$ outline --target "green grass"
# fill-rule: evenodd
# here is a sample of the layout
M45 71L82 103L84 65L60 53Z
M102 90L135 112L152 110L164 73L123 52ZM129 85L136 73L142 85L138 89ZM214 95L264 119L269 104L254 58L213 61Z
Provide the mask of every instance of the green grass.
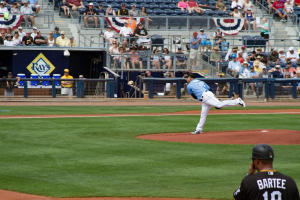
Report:
M201 105L199 102L199 106L10 106L0 107L0 115L35 115L58 114L104 114L125 113L153 113L170 112L174 112L190 110L201 110ZM246 108L250 110L255 109L300 109L300 106L263 106L265 107L259 106L249 106ZM238 106L234 107L221 108L224 110L240 110L244 108Z
M252 145L217 145L161 142L136 139L135 136L142 134L169 132L185 132L193 130L200 116L161 116L151 117L142 117L82 118L39 119L0 119L0 188L5 189L56 197L105 196L117 196L178 197L232 199L232 193L236 188L247 171ZM249 129L289 129L300 130L300 115L268 115L209 115L204 131L211 131ZM15 114L52 114L97 113L164 112L199 109L199 106L191 106L173 107L168 107L47 107L5 107ZM289 146L274 146L275 154L275 169L293 177L300 186L300 146L291 145Z

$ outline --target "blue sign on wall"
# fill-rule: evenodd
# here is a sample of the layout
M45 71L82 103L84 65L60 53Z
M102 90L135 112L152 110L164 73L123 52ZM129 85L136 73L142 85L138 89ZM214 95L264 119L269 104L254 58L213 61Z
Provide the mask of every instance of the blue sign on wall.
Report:
M63 74L63 70L66 68L69 68L69 57L65 57L63 53L65 51L61 50L56 50L58 51L52 50L47 51L33 50L24 50L20 51L13 51L12 62L12 70L14 74L15 75L19 73L22 73L26 75L26 77L30 77L30 74Z

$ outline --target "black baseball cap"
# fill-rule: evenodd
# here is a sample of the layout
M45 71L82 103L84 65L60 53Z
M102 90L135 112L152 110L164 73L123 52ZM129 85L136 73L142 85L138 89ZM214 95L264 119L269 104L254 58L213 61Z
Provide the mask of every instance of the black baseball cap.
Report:
M270 146L266 144L259 144L255 146L254 146L252 150L252 159L265 160L273 160L274 156L274 152L271 146Z

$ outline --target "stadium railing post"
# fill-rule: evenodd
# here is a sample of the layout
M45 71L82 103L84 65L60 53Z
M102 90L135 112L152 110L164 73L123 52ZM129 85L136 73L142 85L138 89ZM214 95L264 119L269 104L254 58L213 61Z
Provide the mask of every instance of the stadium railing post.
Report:
M179 80L177 80L176 87L176 98L179 99L181 98L181 81Z
M265 82L265 99L269 99L270 94L270 90L269 92L270 88L269 85L270 83L267 79Z
M149 83L149 98L153 98L153 80L150 80Z
M55 98L56 98L56 91L55 82L53 79L52 84L52 97Z
M242 98L243 98L243 82L241 79L238 84L238 88L239 92L238 90L239 94L239 97Z
M107 80L106 89L106 97L109 98L113 98L114 96L114 80Z
M292 96L295 100L297 97L297 85L295 81L292 81Z
M229 94L229 98L233 97L234 81L232 80L230 81Z
M28 91L27 82L25 79L24 84L24 98L27 98L28 96Z
M272 79L270 81L270 96L273 100L275 97L275 88L274 81L276 80Z

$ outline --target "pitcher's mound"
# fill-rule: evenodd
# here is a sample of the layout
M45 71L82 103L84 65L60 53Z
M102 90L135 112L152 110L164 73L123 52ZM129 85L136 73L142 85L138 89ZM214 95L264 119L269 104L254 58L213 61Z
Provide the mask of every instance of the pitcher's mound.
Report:
M193 135L189 133L172 133L154 134L137 136L137 138L143 139L164 141L175 142L197 143L216 144L255 144L264 143L274 145L289 145L291 144L300 145L300 131L290 130L286 130L260 129L258 130L246 130L215 132L204 132L203 134Z

